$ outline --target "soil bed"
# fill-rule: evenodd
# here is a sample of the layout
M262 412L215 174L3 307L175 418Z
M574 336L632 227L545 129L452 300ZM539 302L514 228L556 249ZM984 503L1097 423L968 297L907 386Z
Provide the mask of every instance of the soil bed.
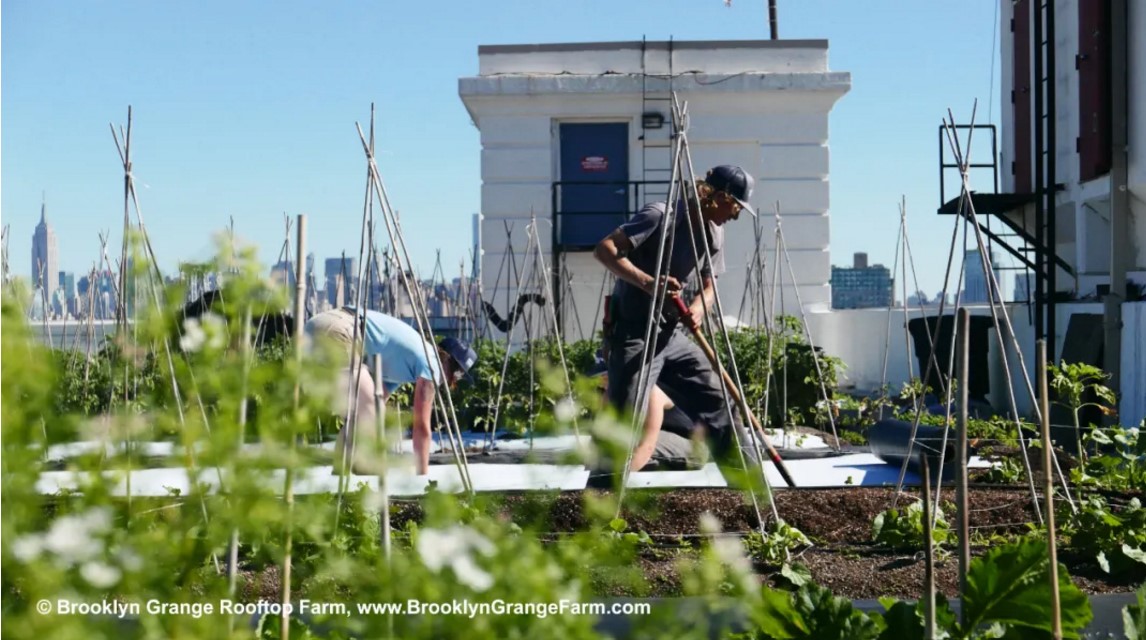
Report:
M832 589L838 595L857 599L884 596L917 597L923 586L924 564L922 552L888 550L871 542L873 517L890 507L895 491L890 488L854 488L815 490L785 490L776 492L777 509L782 518L810 538L814 544L794 560L807 566L816 582ZM615 567L595 572L594 589L602 596L680 596L679 564L695 558L700 544L699 521L705 511L718 517L725 532L746 534L758 528L755 513L741 492L725 489L629 490L621 515L631 531L648 533L654 544L642 549L630 573L644 574L644 584L634 584L631 575L619 576ZM488 501L485 508L545 538L589 529L582 492L556 494L536 493L478 497ZM970 525L974 533L972 555L981 555L1001 537L1027 533L1027 524L1035 520L1029 492L1016 488L974 488L969 491ZM1132 592L1143 576L1113 579L1099 568L1094 560L1060 547L1059 558L1077 585L1087 593ZM950 556L936 565L937 588L951 598L958 589L958 562L953 549ZM421 521L422 507L418 501L399 501L393 506L392 525L398 530L408 521ZM954 492L945 490L942 496L947 520L954 522ZM779 567L755 565L763 581L773 582ZM904 507L919 497L916 490L900 493L899 506ZM601 498L609 492L591 492Z

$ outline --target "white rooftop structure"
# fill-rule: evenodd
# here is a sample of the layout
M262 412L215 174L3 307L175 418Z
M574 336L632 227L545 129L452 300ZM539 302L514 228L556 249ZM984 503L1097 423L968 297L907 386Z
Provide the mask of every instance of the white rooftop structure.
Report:
M851 87L850 73L830 71L826 40L781 40L773 41L704 41L577 43L479 47L478 75L459 79L459 93L482 137L481 243L484 296L501 304L517 291L517 282L498 269L508 250L523 255L531 213L537 215L541 246L557 272L570 274L555 290L567 338L590 337L606 274L592 256L591 246L646 202L663 199L670 173L671 90L689 105L688 137L697 174L719 164L738 164L757 179L752 204L766 215L761 221L765 247L773 247L773 203L780 201L786 238L802 300L809 309L830 307L829 157L828 128L830 109ZM748 215L729 225L726 235L726 273L719 283L726 314L736 313L756 245L752 219ZM796 297L789 286L784 298L791 306ZM507 242L505 222L514 224Z

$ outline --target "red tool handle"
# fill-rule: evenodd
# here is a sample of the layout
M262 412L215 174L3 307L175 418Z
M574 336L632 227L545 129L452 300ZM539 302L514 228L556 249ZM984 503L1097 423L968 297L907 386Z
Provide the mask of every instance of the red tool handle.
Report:
M690 329L695 330L699 327L693 322L691 314L683 299L678 295L673 295L672 299L681 317L681 319Z

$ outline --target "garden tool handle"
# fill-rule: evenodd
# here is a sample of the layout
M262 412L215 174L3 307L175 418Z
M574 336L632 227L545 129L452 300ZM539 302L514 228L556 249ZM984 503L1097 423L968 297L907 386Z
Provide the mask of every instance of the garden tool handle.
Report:
M696 335L699 328L692 319L691 313L681 296L677 295L673 295L672 300L679 312L681 321Z
M680 295L673 295L672 300L681 316L681 320L690 330L713 367L719 371L733 400L747 413L747 417L760 436L771 459L788 486L794 488L796 485L777 451L771 443L761 424L753 413L747 408L742 406L742 399L738 389L727 372L720 364L713 349L701 332L699 326L692 320L692 316Z

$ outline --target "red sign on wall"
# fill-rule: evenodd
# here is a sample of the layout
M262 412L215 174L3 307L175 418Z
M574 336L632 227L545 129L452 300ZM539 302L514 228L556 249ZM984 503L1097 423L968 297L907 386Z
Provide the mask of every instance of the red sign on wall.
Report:
M588 156L581 159L581 167L583 171L590 172L605 172L608 168L608 161L607 157L601 156Z

